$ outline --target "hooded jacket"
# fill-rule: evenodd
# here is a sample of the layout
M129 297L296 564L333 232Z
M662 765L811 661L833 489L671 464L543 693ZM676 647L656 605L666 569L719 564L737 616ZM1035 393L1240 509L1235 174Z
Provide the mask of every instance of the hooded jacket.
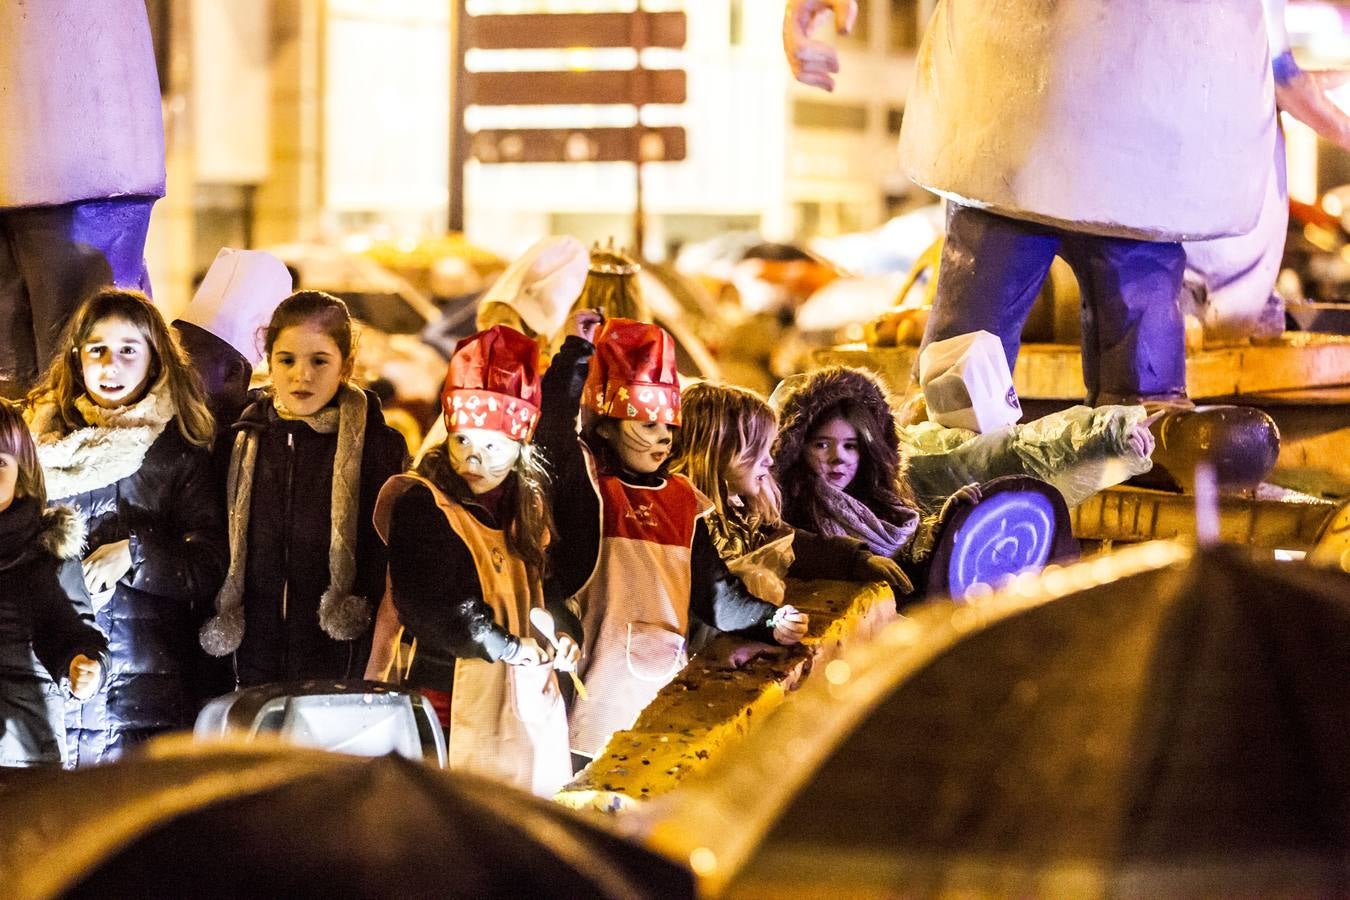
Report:
M779 432L773 450L773 473L783 492L783 517L792 526L819 533L821 529L811 513L809 499L815 485L815 478L808 468L805 456L807 439L815 427L823 423L827 413L847 401L869 421L871 433L880 439L867 446L860 461L858 474L846 492L860 500L879 517L888 521L895 519L897 505L912 509L915 505L904 482L905 460L900 450L899 435L883 384L877 377L861 369L838 366L830 366L795 378L782 397L774 396L779 406ZM862 493L868 466L875 470L876 484L886 486L891 496L866 496Z
M106 664L107 640L93 625L87 598L80 594L78 605L63 588L62 567L73 567L78 574L84 522L72 508L60 506L41 511L36 500L23 497L0 514L0 767L60 764L64 758L63 692L57 685L63 681L74 657L81 654Z
M360 678L370 651L371 633L351 641L337 641L324 632L319 623L319 601L330 585L331 487L338 434L320 434L303 421L280 419L270 396L256 390L234 428L259 430L247 540L247 562L243 593L246 627L235 657L237 681L244 686L307 678ZM377 397L368 392L357 525L356 573L351 594L370 600L372 613L384 593L387 553L372 523L375 501L385 481L406 467L406 441L385 423Z

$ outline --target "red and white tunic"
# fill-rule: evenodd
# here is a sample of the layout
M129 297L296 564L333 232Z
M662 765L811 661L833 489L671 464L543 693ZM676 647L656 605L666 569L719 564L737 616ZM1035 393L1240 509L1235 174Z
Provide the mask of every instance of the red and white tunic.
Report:
M545 797L551 796L571 778L566 715L553 666L516 666L460 657L455 663L448 750L449 768L492 777ZM426 485L452 529L471 552L484 602L493 610L498 626L515 635L529 635L529 611L544 607L542 584L508 548L503 530L489 528L426 480L412 473L392 477L382 488L375 510L375 525L382 538L388 541L390 516L397 498L415 485Z
M697 521L711 506L684 476L668 476L659 487L643 487L624 483L618 476L591 474L600 498L601 520L600 545L593 574L576 596L585 636L580 672L591 698L586 701L577 700L570 714L571 747L576 753L595 756L614 732L630 727L644 707L685 666L691 587L691 549Z

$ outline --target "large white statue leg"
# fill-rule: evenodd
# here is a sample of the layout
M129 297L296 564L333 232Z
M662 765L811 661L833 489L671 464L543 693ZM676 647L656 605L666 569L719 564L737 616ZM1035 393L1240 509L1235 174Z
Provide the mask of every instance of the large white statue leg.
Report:
M1187 287L1183 294L1183 311L1199 316L1208 342L1229 342L1246 338L1275 338L1284 331L1284 306L1274 289L1281 265L1288 223L1288 200L1284 138L1281 131L1277 138L1273 163L1275 176L1268 181L1262 212L1255 228L1243 235L1185 244L1187 255Z

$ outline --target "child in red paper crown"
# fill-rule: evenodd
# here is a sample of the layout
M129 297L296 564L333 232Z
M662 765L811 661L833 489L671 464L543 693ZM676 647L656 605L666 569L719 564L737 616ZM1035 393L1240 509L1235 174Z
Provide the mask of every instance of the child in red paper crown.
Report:
M600 319L594 312L580 311L572 316L570 333L545 376L540 442L558 474L554 509L559 528L558 571L552 585L579 608L585 638L580 672L591 696L574 704L570 717L573 753L594 757L614 732L625 728L684 665L691 616L714 627L784 644L797 644L807 632L807 617L791 606L777 607L755 598L727 568L710 537L704 516L711 506L686 478L666 473L673 435L680 422L680 393L672 338L657 326L620 318L607 321L594 345L589 341ZM581 440L577 441L575 425L581 407Z
M419 645L406 681L432 698L448 729L450 767L494 777L548 797L570 777L566 716L554 669L573 669L581 650L571 634L580 633L574 617L555 604L558 653L554 660L531 634L530 613L545 606L543 588L553 530L546 475L530 440L539 419L538 349L536 343L515 330L499 325L459 341L440 397L448 438L428 451L410 473L392 478L383 487L375 512L376 527L389 546L389 595L381 610L382 625L394 612ZM376 655L384 656L393 649L376 647Z

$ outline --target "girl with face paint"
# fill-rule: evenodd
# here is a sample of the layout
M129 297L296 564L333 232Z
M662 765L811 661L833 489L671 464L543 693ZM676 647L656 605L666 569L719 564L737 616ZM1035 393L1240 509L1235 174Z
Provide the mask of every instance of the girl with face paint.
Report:
M695 623L783 644L798 643L806 633L807 617L791 607L776 607L755 597L722 561L705 520L708 502L685 477L666 471L680 421L681 398L671 337L656 326L621 318L607 320L593 345L587 334L587 313L574 314L571 331L545 376L540 440L556 472L555 516L559 525L556 589L580 610L585 637L580 670L591 699L573 704L570 716L572 750L580 757L595 757L614 732L625 728L687 662L689 629ZM575 430L579 411L583 420L580 441Z
M232 658L234 683L243 686L302 679L354 679L362 676L371 647L370 622L385 587L386 551L371 522L376 498L384 480L404 470L407 448L401 436L386 424L377 397L350 384L356 348L351 317L343 300L318 291L297 291L280 302L261 336L270 384L252 392L233 430L228 482L231 556L229 575L215 598L216 613L199 632L200 645L212 655Z
M111 638L106 676L96 702L69 705L67 719L70 762L80 765L114 759L124 748L170 728L191 725L199 693L200 653L191 636L222 579L228 561L224 514L210 454L216 427L184 352L151 300L137 292L108 288L85 300L67 325L60 354L30 397L28 413L49 497L79 509L88 518L81 578L69 580L68 590L90 596L97 623Z
M61 570L78 566L83 533L77 516L70 507L46 507L45 485L32 438L19 410L0 400L0 767L60 765L66 757L63 698L83 702L96 692L103 678L108 640L88 622L88 598L81 595L79 607L62 587Z
M547 476L530 440L539 417L538 346L531 338L500 324L461 341L452 358L441 399L447 439L427 452L410 473L391 479L382 490L374 519L389 547L389 591L377 623L377 646L366 677L386 678L400 639L416 647L404 683L422 691L436 708L447 731L450 767L495 778L548 797L570 778L566 713L555 670L573 671L580 655L579 624L563 604L545 602L545 585L553 532ZM531 626L531 614L545 608L554 620L555 644Z

